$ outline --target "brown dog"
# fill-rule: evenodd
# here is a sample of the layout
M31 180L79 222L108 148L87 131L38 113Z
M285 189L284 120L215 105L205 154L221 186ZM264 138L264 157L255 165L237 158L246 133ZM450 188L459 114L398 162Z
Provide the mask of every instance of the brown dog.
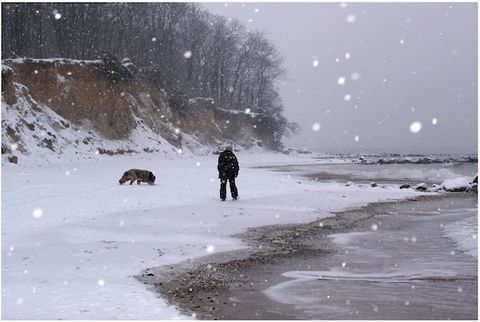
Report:
M131 186L136 179L138 185L142 182L146 182L152 185L154 184L155 180L156 179L154 175L151 171L136 169L131 169L127 171L126 171L120 179L118 183L122 184L130 180L130 184Z

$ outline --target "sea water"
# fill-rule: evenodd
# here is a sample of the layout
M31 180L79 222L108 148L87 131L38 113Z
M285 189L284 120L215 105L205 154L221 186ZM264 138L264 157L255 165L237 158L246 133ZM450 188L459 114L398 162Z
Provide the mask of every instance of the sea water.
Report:
M478 164L473 162L422 164L380 164L376 163L368 164L363 164L348 162L348 160L343 160L346 162L335 162L323 160L324 163L305 165L290 165L287 170L313 177L318 174L324 174L324 179L327 179L330 174L335 181L343 181L338 179L342 177L349 181L363 181L386 180L392 182L410 180L414 183L417 182L440 183L448 179L452 179L462 177L474 178L478 171Z
M334 255L319 259L317 270L314 260L309 270L286 270L282 275L288 279L263 291L270 300L293 306L296 317L306 319L477 319L477 262L478 206L476 196L462 196L416 203L414 208L408 203L399 204L380 216L367 230L330 236L331 245L335 250ZM442 179L476 174L476 164L463 164L459 166L436 164L424 168L442 173ZM417 165L382 165L382 176L388 173L392 179L408 176L419 179L424 178L428 171L418 172ZM361 177L379 170L377 165L375 171L366 170L362 165L321 166L323 170L353 172Z

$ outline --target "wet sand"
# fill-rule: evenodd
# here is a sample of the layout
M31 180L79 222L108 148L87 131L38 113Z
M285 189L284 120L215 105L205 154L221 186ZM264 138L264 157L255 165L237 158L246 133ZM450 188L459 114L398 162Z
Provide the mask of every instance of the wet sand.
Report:
M251 249L209 256L167 267L149 268L136 277L149 285L185 313L200 319L404 319L477 319L477 260L460 252L447 256L455 246L446 238L424 244L430 247L438 245L434 252L437 259L445 255L445 260L456 264L462 271L459 275L449 275L409 280L398 283L385 283L377 281L367 283L363 280L351 280L314 278L297 288L292 288L292 292L310 293L313 306L319 308L313 311L289 300L272 300L272 289L278 288L280 283L292 280L282 274L289 271L329 271L344 261L348 261L348 268L361 271L375 270L378 265L389 264L398 259L400 243L372 245L372 240L365 240L365 249L370 247L387 250L387 259L377 258L373 261L357 256L355 260L345 258L344 248L332 242L330 235L353 232L370 232L372 225L380 225L383 232L414 231L425 228L417 233L431 235L430 224L438 226L438 222L429 218L420 224L397 214L414 210L420 213L441 207L459 207L476 205L476 195L455 193L436 196L423 196L410 200L371 204L362 208L338 213L331 217L307 224L265 226L248 230L239 236ZM411 253L408 247L406 254L412 253L413 259L406 255L407 262L428 257L431 251L428 247L422 252L421 247L413 247ZM448 219L441 218L440 223Z

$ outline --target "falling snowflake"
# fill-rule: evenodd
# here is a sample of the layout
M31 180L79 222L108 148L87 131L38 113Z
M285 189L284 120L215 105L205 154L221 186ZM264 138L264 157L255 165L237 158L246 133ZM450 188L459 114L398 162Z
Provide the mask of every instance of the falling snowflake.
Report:
M346 60L350 59L350 53L347 52L345 55L345 59L348 59Z
M377 224L373 224L371 227L371 228L373 231L377 231L378 229L378 225Z
M125 223L123 220L119 222L119 226L122 227L126 224Z
M156 37L152 37L151 41L152 39L152 42L156 42L157 38Z
M201 163L200 162L196 162L196 166L199 167Z
M180 148L176 151L180 154L183 152L181 148Z
M346 267L346 262L342 262L341 266L342 264L342 267Z
M253 19L248 19L247 21L250 23L254 22L253 21Z
M59 11L55 9L52 13L53 13L55 19L57 20L61 19L62 15L58 12Z
M43 210L39 208L37 208L33 210L32 215L35 218L41 218L43 215Z
M462 293L463 292L463 288L462 287L458 287L457 290L458 293Z
M192 52L191 51L187 51L184 53L184 57L188 59L189 58L192 56Z
M206 251L209 253L213 253L215 251L215 247L213 245L209 245L206 247Z
M34 74L38 74L39 73L38 70L34 70Z
M360 79L361 75L360 73L356 72L355 72L351 74L351 78L352 80L356 80Z
M234 90L234 88L230 86L228 89L228 90L231 94Z
M436 125L438 121L437 118L433 118L432 120L432 124L435 125Z
M337 81L338 84L340 85L344 85L346 81L346 78L342 76L343 77L339 77Z
M68 70L67 75L71 76L72 74L73 73L69 71Z
M243 111L247 114L251 113L251 109L249 108L247 108Z
M256 13L258 13L260 10L257 8L255 8L254 11Z
M413 242L416 242L417 240L417 239L414 235L413 238L412 236L410 240Z
M339 4L340 8L345 9L343 8L347 8L348 4L346 3L341 3Z
M13 151L14 151L18 148L18 144L15 143L11 145L12 152Z
M356 16L353 14L351 14L346 17L346 22L349 23L354 23L356 20Z
M319 123L314 123L312 126L312 130L316 132L318 132L320 130L321 126Z
M17 298L16 303L18 305L22 305L24 303L24 299L20 297L21 298Z
M357 135L356 134L354 138L355 142L359 142L359 136Z
M102 287L105 285L105 280L101 279L98 279L97 282L98 285Z
M346 101L350 101L351 99L351 95L350 94L346 94L344 97L345 102Z
M422 126L422 124L421 123L417 121L418 122L414 122L410 125L410 129L409 129L411 133L417 133L421 130Z
M400 39L399 42L402 46L405 42L405 40L404 39Z
M313 67L318 67L319 63L319 62L316 58L313 62Z
M95 153L95 155L99 155L100 151L99 153L99 150L96 150Z
M175 134L179 134L180 133L180 129L178 128L175 129Z
M67 170L65 173L66 176L69 176L70 175L70 171Z

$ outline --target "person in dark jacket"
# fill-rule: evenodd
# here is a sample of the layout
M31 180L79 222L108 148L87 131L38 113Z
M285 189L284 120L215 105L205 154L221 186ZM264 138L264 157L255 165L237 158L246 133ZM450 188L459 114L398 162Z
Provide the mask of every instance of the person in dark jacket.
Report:
M223 202L226 198L226 189L227 181L231 182L230 183L230 190L232 198L235 200L238 198L238 192L237 188L235 184L235 179L238 175L239 170L239 166L238 161L235 155L232 151L232 147L229 146L219 155L217 168L219 173L219 177L221 181L220 190L220 198Z

